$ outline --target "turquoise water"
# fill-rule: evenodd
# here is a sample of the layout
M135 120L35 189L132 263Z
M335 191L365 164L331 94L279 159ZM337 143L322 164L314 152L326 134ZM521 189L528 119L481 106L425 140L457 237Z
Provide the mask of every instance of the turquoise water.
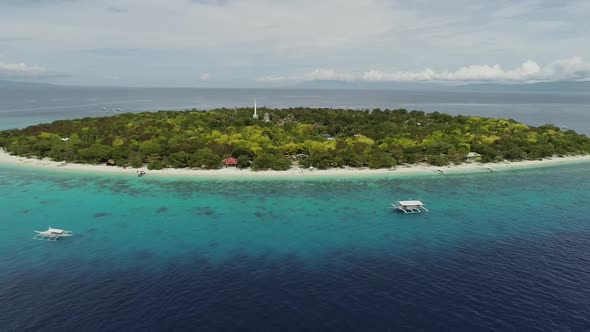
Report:
M324 179L218 181L210 180L67 174L0 166L0 302L8 305L0 310L0 325L13 329L140 329L201 328L215 330L233 328L248 330L322 328L327 330L408 328L425 330L456 329L577 329L590 326L590 273L588 254L590 247L590 163L494 173L463 175ZM410 198L423 199L431 213L417 215L397 214L387 208L391 201ZM49 226L72 230L76 236L53 243L32 240L34 230L44 230ZM45 327L39 318L65 317Z

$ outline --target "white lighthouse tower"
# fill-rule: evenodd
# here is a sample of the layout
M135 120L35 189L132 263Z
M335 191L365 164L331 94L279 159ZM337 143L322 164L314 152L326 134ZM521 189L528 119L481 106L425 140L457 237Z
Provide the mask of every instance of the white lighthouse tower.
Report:
M253 117L254 119L258 119L257 110L256 98L254 101L254 112Z

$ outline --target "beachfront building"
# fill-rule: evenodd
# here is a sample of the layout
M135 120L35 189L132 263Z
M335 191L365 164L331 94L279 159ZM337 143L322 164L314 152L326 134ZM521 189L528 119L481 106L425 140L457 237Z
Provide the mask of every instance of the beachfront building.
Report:
M225 166L225 167L232 166L236 167L238 163L238 160L236 158L232 157L227 157L229 158L225 158L222 162Z
M481 156L479 153L473 152L469 152L465 157L466 162L475 162L481 160Z

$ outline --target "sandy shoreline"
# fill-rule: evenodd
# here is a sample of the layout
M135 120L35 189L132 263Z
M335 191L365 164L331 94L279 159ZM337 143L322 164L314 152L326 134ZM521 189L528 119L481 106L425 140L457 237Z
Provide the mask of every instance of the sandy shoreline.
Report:
M559 157L531 161L505 162L484 164L478 163L470 163L454 166L445 166L441 167L425 165L399 166L394 169L361 169L347 168L323 170L314 170L294 168L286 171L265 171L255 172L248 169L242 170L234 168L226 168L214 170L175 169L149 170L145 167L139 169L131 168L125 168L102 165L75 164L71 163L65 164L45 159L43 160L12 156L0 148L0 165L29 167L62 172L82 172L90 174L108 174L131 175L136 176L138 171L144 170L147 176L184 177L223 179L256 178L279 178L340 177L373 176L417 175L440 174L451 174L474 173L484 173L514 169L532 168L579 162L590 162L590 155L581 156Z

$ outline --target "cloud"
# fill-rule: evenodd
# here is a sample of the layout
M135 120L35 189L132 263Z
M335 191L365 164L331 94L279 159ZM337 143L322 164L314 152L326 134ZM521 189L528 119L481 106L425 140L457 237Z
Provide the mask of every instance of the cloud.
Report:
M203 81L208 81L210 78L210 74L208 73L204 73L200 75L200 79Z
M12 43L29 41L33 40L33 38L27 37L22 37L4 36L0 36L0 43Z
M136 56L144 52L146 52L149 50L138 48L127 48L121 47L123 48L102 48L86 49L82 51L85 53L89 53L102 56Z
M24 63L10 63L0 62L0 78L9 78L13 79L24 78L38 78L46 75L47 71L44 67L35 65L28 65Z
M534 61L528 60L523 63L519 66L513 69L504 69L499 64L491 65L471 65L462 67L455 71L444 70L440 71L436 71L428 68L417 72L383 72L376 70L370 70L363 73L362 79L369 81L483 81L516 82L549 81L576 80L584 79L590 77L590 64L585 63L580 56L556 61L542 67Z
M316 69L312 71L301 75L287 76L265 76L258 79L258 81L264 82L281 81L303 81L326 80L330 80L351 81L357 79L354 74L343 72L339 72L335 70L331 69Z
M112 13L116 13L114 14L121 13L127 13L128 11L129 10L125 8L113 7L108 7L107 10L107 12Z
M303 81L326 80L361 81L421 81L444 82L467 82L471 81L484 82L524 82L547 81L568 81L581 80L590 78L590 64L584 62L580 56L555 61L541 67L536 61L528 60L517 67L512 69L504 69L499 64L489 65L470 65L461 67L455 71L443 70L438 71L428 68L418 71L396 71L390 72L371 69L359 73L341 72L331 69L319 69L299 75L285 76L269 76L261 77L258 81Z
M542 72L542 76L546 77L543 79L563 80L577 80L586 79L590 77L590 64L584 62L582 57L577 56L569 59L559 60L551 63L547 66L543 68Z
M228 5L230 2L231 1L233 2L234 0L192 0L193 3L202 4L200 5L218 6L222 7Z
M127 85L193 84L201 73L213 72L215 81L223 86L250 83L258 76L267 81L332 79L337 80L499 80L512 81L584 76L584 63L569 60L551 64L551 60L578 55L590 60L590 1L576 0L561 1L541 0L447 0L443 1L427 0L403 1L397 0L53 0L0 0L0 49L3 56L76 73L77 82L101 85L104 72L116 72ZM520 64L527 59L535 60L525 65Z
M462 67L455 71L451 71L447 70L437 71L427 68L421 71L413 72L408 71L394 72L384 72L372 69L362 74L362 79L368 81L523 81L533 79L539 75L541 70L538 64L530 60L528 60L518 67L510 70L504 70L499 64L491 65L471 65Z
M6 9L0 0L0 12L10 13L9 18L0 21L0 31L12 30L19 34L34 34L37 38L36 44L40 47L49 45L53 48L68 48L76 45L81 48L137 47L142 48L197 48L258 43L268 52L285 52L295 49L300 51L312 47L317 49L350 43L368 36L388 31L394 24L391 16L384 11L386 0L357 1L349 0L326 0L319 3L313 0L276 1L272 0L170 0L165 1L149 0L128 0L108 1L114 5L107 8L101 1L28 0L40 13L34 20L26 6L13 6ZM134 13L124 20L113 20L111 13L122 13L127 11ZM359 23L358 17L371 17Z

